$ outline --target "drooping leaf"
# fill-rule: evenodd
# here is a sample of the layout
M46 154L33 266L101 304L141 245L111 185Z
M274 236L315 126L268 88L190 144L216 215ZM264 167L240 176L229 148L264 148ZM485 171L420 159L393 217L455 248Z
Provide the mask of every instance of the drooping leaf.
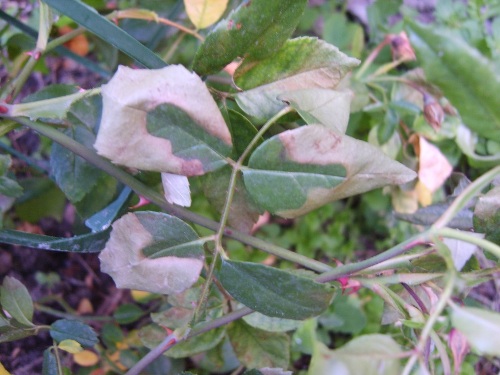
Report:
M55 341L59 343L67 339L76 341L84 347L92 347L98 343L97 335L92 328L88 325L80 321L76 320L63 319L59 319L50 326L50 335Z
M30 247L42 250L64 251L71 252L79 252L83 253L92 252L99 252L104 248L105 244L109 237L109 230L76 236L68 238L40 235L18 231L3 229L5 230L0 230L0 242L10 244Z
M31 297L26 287L18 280L10 276L6 276L3 281L3 283L0 287L0 304L3 310L4 310L14 319L21 324L30 327L34 326L32 322L34 309Z
M308 124L321 124L331 129L337 130L340 133L344 134L347 128L350 114L350 105L352 97L352 93L348 91L341 91L318 88L313 89L308 89L292 91L279 96L278 99L288 103L293 107Z
M106 207L97 213L90 217L85 221L85 225L89 228L94 232L104 231L104 230L108 229L111 224L114 220L128 199L132 191L129 187L124 187L117 199L110 204Z
M233 200L229 211L228 222L230 226L242 232L249 233L256 222L261 212L254 204L244 185L240 175L237 178ZM212 173L208 174L204 177L203 184L204 194L212 205L220 212L223 210L227 194L227 189L231 174L231 169L226 167Z
M100 256L102 271L111 275L119 288L126 288L142 290L163 294L172 294L179 293L193 285L197 280L202 269L204 256L202 244L198 241L198 237L191 227L179 219L166 214L145 211L125 215L114 223L110 238Z
M500 314L494 312L472 307L460 307L456 306L452 310L451 318L453 326L464 335L474 351L479 354L496 356L500 356Z
M202 29L208 27L216 22L223 14L227 6L228 0L184 0L184 4L186 9L186 12L190 20L198 29Z
M36 327L29 327L31 328L23 327L12 326L10 327L4 327L0 328L0 343L15 341L20 340L24 338L32 336L37 335L37 331Z
M180 66L172 66L159 70L135 70L122 66L107 85L103 86L103 113L99 132L94 146L99 154L108 158L115 163L138 169L173 173L186 176L200 175L218 168L226 164L225 157L230 153L232 144L230 133L216 104L205 85L199 77Z
M228 334L235 353L240 362L247 368L278 367L286 368L290 360L290 340L288 335L284 333L273 333L257 329L248 325L243 321L234 321L228 329Z
M236 96L238 104L245 112L261 121L272 116L286 105L276 97L295 90L310 89L332 89L336 87L345 75L358 65L359 61L344 54L335 47L316 38L302 37L287 41L283 47L275 55L260 61L245 60L235 72L234 79L237 86L244 90ZM304 106L310 106L306 102Z
M390 184L402 184L413 180L416 174L411 170L386 156L383 152L367 143L340 134L323 126L310 125L281 133L268 140L255 150L249 161L249 169L243 169L244 183L253 199L261 208L283 217L296 217L332 201L364 192Z
M222 262L219 277L221 283L231 296L246 306L267 316L299 320L318 315L327 308L333 296L334 290L329 286L318 283L308 278L260 264L227 260Z
M400 375L401 371L399 355L401 355L402 351L398 344L389 336L378 334L374 334L356 337L338 350L329 350L323 343L316 341L315 347L308 373L310 375L343 374L386 375Z
M43 358L42 375L59 375L58 372L57 361L55 356L52 351L52 348L46 348L48 349L44 350Z
M223 20L218 23L198 50L193 63L193 70L202 76L217 72L238 57L247 57L253 59L261 59L273 55L291 35L297 25L306 5L306 0L295 0L291 2L284 0L267 1L263 0L244 0L240 6L233 11Z
M493 63L458 35L445 30L434 27L424 27L410 20L406 20L406 29L412 45L423 68L427 79L442 90L444 94L451 103L459 112L465 124L471 129L486 138L493 139L500 139L500 108L498 104L500 100L500 76L496 71Z
M500 185L491 190L483 196L479 197L478 201L475 207L473 220L475 232L485 233L486 239L500 245Z

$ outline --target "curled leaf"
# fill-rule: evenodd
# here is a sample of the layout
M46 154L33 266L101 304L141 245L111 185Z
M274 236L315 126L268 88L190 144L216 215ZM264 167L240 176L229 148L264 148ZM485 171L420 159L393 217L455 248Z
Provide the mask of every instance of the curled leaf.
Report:
M94 146L99 154L108 158L115 163L138 169L172 173L187 176L201 175L225 165L225 155L230 154L232 143L230 133L216 104L205 85L197 75L180 66L173 65L159 70L135 70L121 66L108 84L102 87L103 111L100 128Z
M100 256L102 271L111 274L118 288L128 288L163 294L173 294L182 292L193 285L199 277L203 264L203 249L195 232L184 222L167 214L151 212L139 212L125 215L114 223L110 238Z

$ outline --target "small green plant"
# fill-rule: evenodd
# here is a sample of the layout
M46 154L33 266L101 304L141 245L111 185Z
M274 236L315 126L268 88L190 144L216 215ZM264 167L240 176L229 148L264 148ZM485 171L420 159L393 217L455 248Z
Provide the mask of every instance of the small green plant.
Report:
M9 65L12 77L1 91L0 130L3 135L24 126L50 139L50 175L24 181L9 173L11 156L2 155L0 189L6 200L0 242L46 250L98 254L102 271L112 276L117 287L148 292L117 308L111 321L100 327L99 335L75 313L73 320L61 315L50 326L33 323L34 305L27 289L13 277L5 277L0 292L0 342L16 340L48 331L54 342L44 353L44 374L65 374L63 356L72 356L78 365L112 373L180 373L189 357L199 373L289 374L294 362L312 356L304 371L311 375L339 372L368 374L455 373L471 371L469 351L477 355L498 356L499 313L466 304L467 291L498 273L500 203L499 170L500 111L497 34L481 33L485 45L449 30L427 28L410 20L410 9L396 7L408 16L392 30L381 30L379 3L369 10L376 46L366 58L362 52L363 30L339 12L325 21L323 38L292 35L319 9L307 8L307 0L281 1L172 1L169 17L149 9L128 8L102 16L91 7L77 0L46 0L39 3L39 26L36 44L22 63ZM57 85L47 87L19 103L15 101L31 73L46 55L86 29L108 43L116 70L103 86L87 90ZM12 230L10 208L33 206L37 188L56 213L66 199L74 206L87 230L68 239ZM123 30L131 20L142 20L143 26L166 25L176 32L167 40L149 48ZM68 34L50 40L55 10L65 22L81 25ZM473 169L474 182L451 171L462 163ZM474 254L483 251L495 262L493 267L481 268ZM176 20L183 5L191 26ZM39 281L53 286L57 278L39 274ZM111 72L85 60L88 67L107 75ZM496 23L499 9L484 3ZM327 41L336 42L364 62L343 52ZM191 52L179 51L182 44L197 46ZM268 222L255 235L260 219ZM382 55L391 47L392 58ZM138 331L124 328L136 323ZM16 25L3 11L2 18Z

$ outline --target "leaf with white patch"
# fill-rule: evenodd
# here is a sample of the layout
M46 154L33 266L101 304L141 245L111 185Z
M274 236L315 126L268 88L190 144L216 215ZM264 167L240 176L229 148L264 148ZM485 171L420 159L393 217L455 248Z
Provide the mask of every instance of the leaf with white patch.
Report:
M191 204L191 199L189 181L187 177L180 175L168 173L161 173L161 177L162 183L164 190L164 194L165 198L169 203L174 204L185 207L189 207Z

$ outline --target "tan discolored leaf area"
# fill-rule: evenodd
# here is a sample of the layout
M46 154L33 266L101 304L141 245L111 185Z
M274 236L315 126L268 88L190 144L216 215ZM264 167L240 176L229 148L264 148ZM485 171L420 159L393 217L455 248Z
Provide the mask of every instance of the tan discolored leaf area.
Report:
M224 164L220 149L231 149L232 143L230 133L218 108L206 86L196 74L179 65L172 65L158 70L135 70L121 65L109 83L102 87L103 111L99 132L94 146L99 154L109 159L114 163L137 169L172 173L187 176L201 175L210 170ZM181 142L189 135L189 142ZM153 128L156 136L151 134Z
M195 26L196 28L201 29L208 27L218 21L225 11L229 0L184 0L184 4L186 9L186 12L190 20Z
M187 177L180 175L168 173L161 173L161 177L162 183L164 190L164 194L165 198L169 203L187 207L191 206L191 199L189 182Z
M418 173L419 181L427 187L431 193L434 192L443 185L443 184L450 175L453 169L450 163L437 147L428 142L424 137L419 137L419 168Z
M196 243L197 235L188 225L176 218L165 214L150 212L128 213L115 222L108 242L99 257L102 271L111 275L118 288L127 288L163 294L174 294L182 292L190 287L198 280L203 264L203 250L201 245Z

